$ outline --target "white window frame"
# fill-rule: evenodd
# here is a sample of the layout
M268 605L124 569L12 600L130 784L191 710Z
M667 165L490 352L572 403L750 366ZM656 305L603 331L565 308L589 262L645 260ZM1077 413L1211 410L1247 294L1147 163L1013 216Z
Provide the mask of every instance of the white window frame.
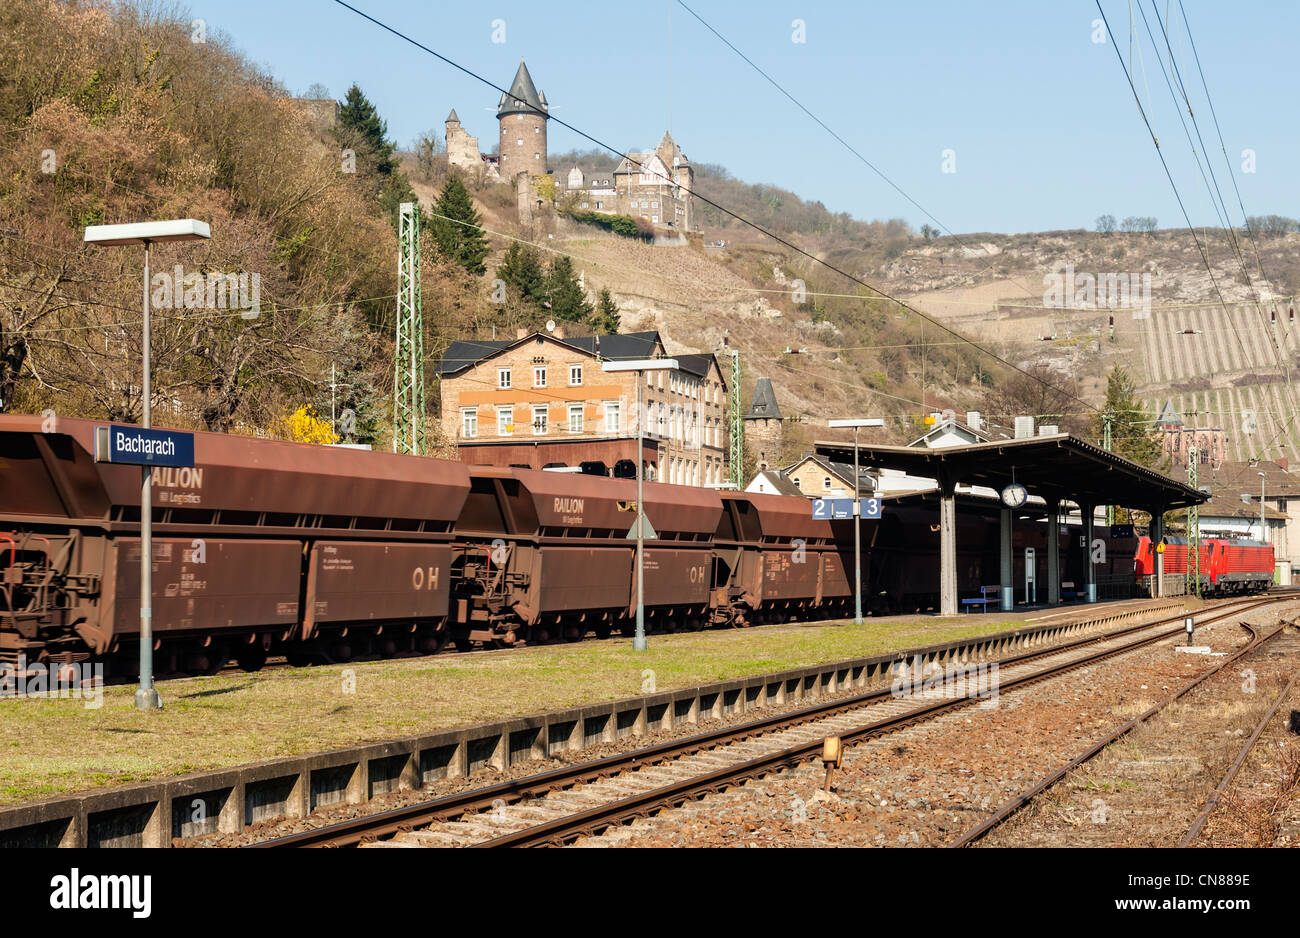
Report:
M533 405L531 409L534 436L542 436L547 435L549 428L549 405ZM538 422L540 416L541 422L541 430L538 429Z
M496 408L497 418L497 430L498 436L508 436L513 435L514 414L514 410L513 406L499 406Z
M478 411L477 407L467 407L461 409L462 423L462 438L471 439L478 437Z
M606 433L616 433L620 431L621 409L621 402L617 401L606 401L604 404L604 428Z
M510 389L512 386L512 369L508 367L503 368L498 368L498 389Z
M534 366L534 379L533 388L546 388L548 384L547 366L544 365Z
M583 364L571 364L569 367L569 386L581 386L583 383Z
M568 422L568 431L571 433L579 433L583 432L585 420L585 410L583 404L569 404L567 408Z

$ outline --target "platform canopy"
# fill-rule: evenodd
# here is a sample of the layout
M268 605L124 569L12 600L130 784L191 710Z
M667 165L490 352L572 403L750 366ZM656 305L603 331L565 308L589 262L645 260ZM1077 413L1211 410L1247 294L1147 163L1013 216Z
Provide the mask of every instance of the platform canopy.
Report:
M1206 495L1166 475L1067 434L937 448L860 444L859 457L863 465L905 471L908 475L992 488L999 491L1014 481L1024 485L1031 495L1089 505L1117 505L1145 510L1168 510L1206 502ZM836 461L853 461L853 443L816 442L814 451Z

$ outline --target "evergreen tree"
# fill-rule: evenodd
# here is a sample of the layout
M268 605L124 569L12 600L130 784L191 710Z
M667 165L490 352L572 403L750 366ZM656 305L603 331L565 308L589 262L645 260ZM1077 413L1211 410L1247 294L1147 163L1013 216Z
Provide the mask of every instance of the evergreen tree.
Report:
M599 295L597 309L590 317L589 322L592 328L598 333L610 335L617 334L620 327L620 318L618 310L608 288L602 288Z
M557 256L552 263L548 283L552 315L557 319L569 321L586 321L593 313L593 308L587 300L584 292L574 272L571 260L566 256Z
M523 246L518 242L512 242L496 272L496 276L505 282L509 291L517 298L539 310L546 301L547 293L546 275L537 252L534 248Z
M1122 366L1116 365L1108 377L1106 399L1101 412L1094 420L1092 429L1098 442L1104 440L1104 428L1107 416L1111 426L1111 451L1145 466L1155 466L1162 458L1162 445L1151 431L1153 424L1141 402L1135 396L1135 385Z
M386 138L387 124L379 115L374 105L368 100L355 82L347 92L344 101L339 103L336 133L355 134L369 150L375 161L376 171L383 176L389 176L397 169L398 163L392 156L396 146Z
M489 251L486 238L479 228L480 217L474 208L471 197L457 174L451 174L444 186L437 201L435 210L438 216L433 219L433 230L436 242L441 253L474 275L482 275L485 271L484 260Z

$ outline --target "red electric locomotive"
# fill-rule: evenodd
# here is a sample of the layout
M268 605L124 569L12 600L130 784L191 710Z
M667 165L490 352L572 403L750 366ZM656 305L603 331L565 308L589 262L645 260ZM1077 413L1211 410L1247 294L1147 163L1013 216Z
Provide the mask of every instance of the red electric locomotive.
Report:
M1257 540L1241 539L1206 538L1201 540L1199 548L1199 577L1202 594L1217 595L1263 591L1273 584L1275 565L1274 551L1271 545ZM1195 575L1195 558L1190 552L1186 537L1165 537L1164 574L1186 576L1191 561ZM1149 593L1153 586L1156 551L1150 537L1140 537L1134 560L1134 572L1139 585Z

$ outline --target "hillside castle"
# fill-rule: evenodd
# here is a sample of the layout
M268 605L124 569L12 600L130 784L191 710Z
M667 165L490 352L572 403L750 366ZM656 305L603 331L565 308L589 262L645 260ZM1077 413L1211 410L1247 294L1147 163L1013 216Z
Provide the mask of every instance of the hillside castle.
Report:
M551 175L558 198L571 192L576 195L578 209L613 215L626 215L683 232L696 229L693 211L694 168L667 131L654 149L627 154L613 171L595 173L588 179L577 165L560 174L553 174L548 164L547 135L549 107L544 93L538 90L522 60L508 93L501 95L497 109L500 137L497 157L482 155L476 138L465 131L454 109L447 117L445 138L449 165L506 182Z

